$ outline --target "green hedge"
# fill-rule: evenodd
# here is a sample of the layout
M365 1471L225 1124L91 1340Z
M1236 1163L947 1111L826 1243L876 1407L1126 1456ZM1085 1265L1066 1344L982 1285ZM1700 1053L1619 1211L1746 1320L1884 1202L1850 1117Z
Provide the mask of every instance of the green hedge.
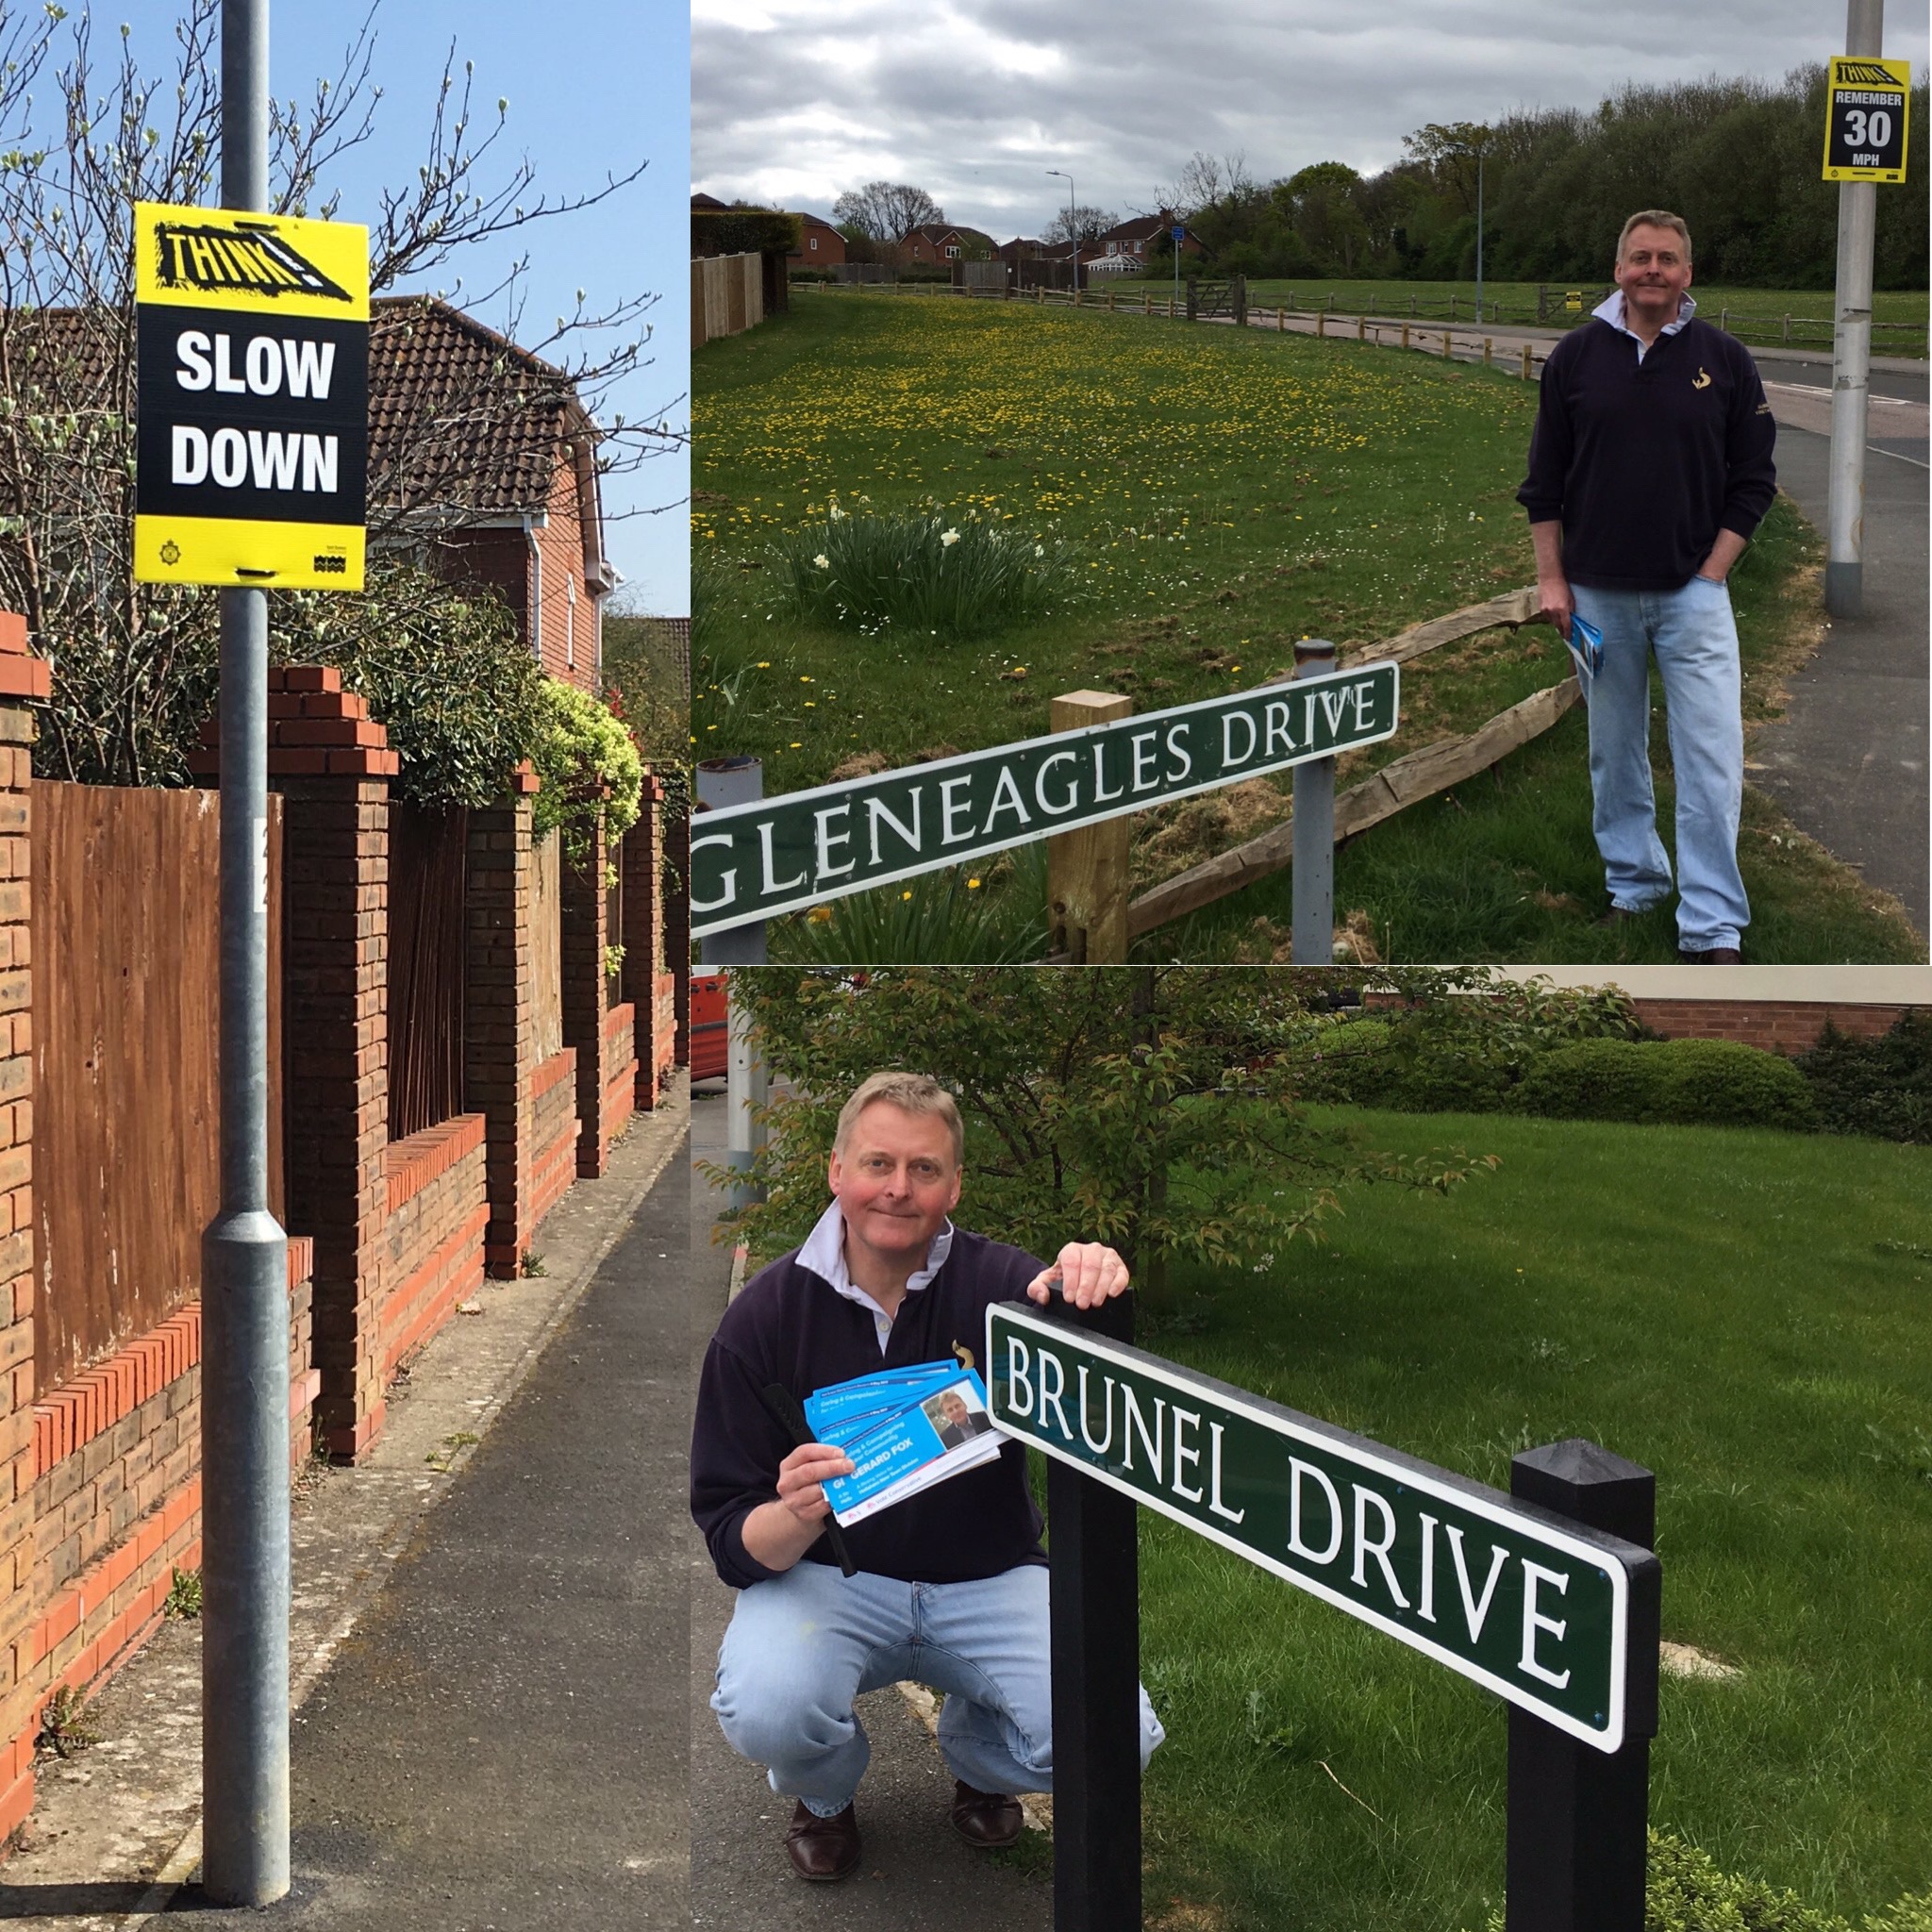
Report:
M1565 1045L1537 1058L1510 1096L1510 1109L1547 1117L1651 1124L1766 1126L1807 1131L1817 1126L1818 1113L1803 1074L1779 1055L1732 1042L1688 1039L1648 1042L1604 1039Z
M1869 1136L1899 1141L1932 1145L1932 1013L1921 1010L1906 1013L1889 1033L1878 1039L1852 1039L1829 1026L1816 1047L1794 1062L1810 1085L1821 1124L1827 1131Z

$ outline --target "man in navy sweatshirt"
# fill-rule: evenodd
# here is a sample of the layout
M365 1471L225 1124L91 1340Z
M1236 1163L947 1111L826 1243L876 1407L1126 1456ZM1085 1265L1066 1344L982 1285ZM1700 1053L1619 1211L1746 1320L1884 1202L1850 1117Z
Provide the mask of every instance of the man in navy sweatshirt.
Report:
M1725 578L1775 495L1774 425L1752 357L1735 339L1693 317L1690 236L1679 216L1654 208L1631 216L1618 242L1614 293L1552 350L1543 372L1527 475L1517 495L1528 514L1538 570L1541 614L1568 638L1573 611L1603 632L1605 659L1590 692L1589 722L1594 834L1606 869L1610 923L1662 902L1672 891L1671 864L1657 832L1648 747L1650 660L1654 654L1663 683L1676 796L1679 958L1694 963L1737 963L1750 911L1735 856L1743 776L1739 647Z
M1009 1845L1023 1823L1015 1792L1052 1789L1047 1573L1022 1447L1009 1441L998 1456L850 1526L845 1536L858 1575L844 1577L829 1546L823 1483L854 1466L835 1446L792 1444L762 1396L774 1382L799 1402L819 1388L876 1371L979 1356L990 1304L1026 1296L1044 1304L1055 1283L1073 1306L1090 1307L1128 1286L1122 1257L1100 1243L1068 1243L1052 1265L952 1224L961 1188L962 1127L952 1097L926 1076L889 1072L865 1080L842 1108L827 1175L834 1201L803 1246L755 1275L720 1321L702 1370L691 1453L691 1507L722 1579L741 1591L721 1652L711 1706L734 1749L767 1767L773 1790L797 1798L786 1840L792 1867L804 1879L840 1880L858 1865L860 1846L853 1801L870 1749L852 1705L857 1694L912 1677L946 1690L938 1741L957 1782L951 1821L969 1843ZM1164 1735L1141 1691L1142 1764Z

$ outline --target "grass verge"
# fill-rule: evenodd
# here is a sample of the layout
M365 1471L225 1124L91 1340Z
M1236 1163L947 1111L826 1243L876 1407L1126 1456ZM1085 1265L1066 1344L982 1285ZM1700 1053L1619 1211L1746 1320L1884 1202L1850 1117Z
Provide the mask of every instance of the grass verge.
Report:
M1295 641L1315 634L1357 646L1532 578L1527 535L1516 504L1536 391L1504 374L1340 342L1115 318L1089 311L840 293L813 295L756 331L708 345L693 358L698 476L693 521L699 658L691 711L698 756L750 752L764 759L767 793L1045 732L1052 695L1079 687L1125 691L1145 710L1245 689L1291 663ZM1606 933L1576 718L1485 780L1371 833L1338 867L1338 913L1357 912L1384 959L1674 959L1668 920ZM1083 591L1069 608L971 643L897 631L860 637L800 616L786 558L802 530L825 527L834 502L851 517L939 513L1065 548ZM1746 884L1767 912L1750 935L1760 961L1923 958L1904 918L1756 801ZM1404 729L1391 743L1342 761L1343 785L1418 745L1464 732L1562 674L1562 650L1553 632L1491 632L1405 666ZM1781 504L1733 579L1750 679L1774 685L1806 615L1799 589L1816 550L1795 511ZM1144 816L1137 825L1137 883L1168 875L1281 817L1289 787L1268 780ZM1287 926L1285 876L1147 940L1149 956L1274 958ZM1447 813L1479 819L1466 842L1441 835Z
M1503 1157L1499 1173L1445 1196L1378 1193L1354 1200L1331 1244L1265 1276L1176 1273L1166 1324L1142 1320L1144 1346L1499 1487L1515 1450L1574 1434L1591 1437L1657 1471L1665 1635L1738 1667L1725 1680L1667 1677L1653 1759L1652 1820L1718 1862L1849 1917L1887 1907L1932 1870L1932 1680L1923 1636L1932 1616L1932 1151L1743 1130L1627 1127L1335 1110L1391 1151L1414 1153L1453 1141ZM1171 1734L1147 1784L1149 1923L1236 1932L1478 1926L1503 1895L1503 1707L1482 1691L1163 1520L1142 1516L1142 1669Z

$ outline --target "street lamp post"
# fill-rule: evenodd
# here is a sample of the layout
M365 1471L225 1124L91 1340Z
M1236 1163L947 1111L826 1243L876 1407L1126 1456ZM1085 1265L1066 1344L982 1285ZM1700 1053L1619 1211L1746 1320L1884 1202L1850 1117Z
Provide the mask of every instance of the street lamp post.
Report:
M1483 305L1484 175L1484 150L1478 147L1478 197L1475 264L1475 308L1478 329L1482 326L1484 318Z
M1078 267L1078 243L1074 179L1069 172L1049 168L1047 174L1066 178L1069 182L1069 211L1070 255L1073 291L1076 296L1079 289Z

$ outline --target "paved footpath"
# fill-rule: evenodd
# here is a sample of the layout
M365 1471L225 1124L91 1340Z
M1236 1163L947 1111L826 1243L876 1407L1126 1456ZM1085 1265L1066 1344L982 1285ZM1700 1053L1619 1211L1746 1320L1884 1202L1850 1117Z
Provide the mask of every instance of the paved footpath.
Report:
M48 1774L28 1845L0 1873L0 1917L69 1932L150 1924L157 1915L318 1932L489 1932L543 1925L652 1928L688 1924L688 1568L679 1561L688 1406L686 1108L678 1099L633 1123L604 1180L577 1186L539 1230L546 1277L485 1287L478 1317L454 1320L417 1363L369 1467L330 1473L297 1507L291 1895L258 1913L212 1907L192 1879L199 1851L199 1652L193 1624L169 1624L101 1698L103 1744Z
M952 1832L947 1816L953 1782L927 1733L895 1689L859 1702L874 1755L857 1801L865 1854L858 1873L843 1883L813 1886L793 1877L781 1842L792 1802L772 1794L761 1772L728 1748L707 1705L719 1644L735 1595L718 1582L694 1526L685 1540L691 1578L691 1924L725 1932L791 1932L791 1928L837 1926L841 1932L965 1932L992 1925L1002 1932L1049 1932L1052 1917L1050 1856L1035 1836L1022 1853L991 1855L970 1849ZM692 1176L691 1217L692 1374L728 1300L731 1250L709 1242L717 1197L701 1175ZM724 1092L700 1087L693 1094L692 1152L716 1158L724 1146Z

